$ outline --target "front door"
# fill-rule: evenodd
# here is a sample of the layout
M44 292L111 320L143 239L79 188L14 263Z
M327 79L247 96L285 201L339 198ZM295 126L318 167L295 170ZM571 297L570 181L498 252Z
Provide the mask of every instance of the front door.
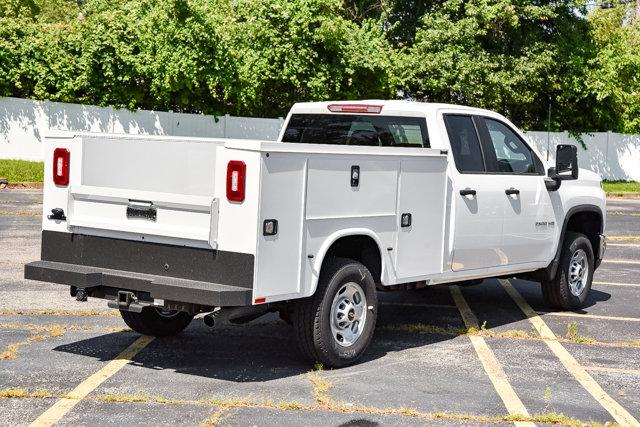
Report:
M517 133L506 123L498 119L487 117L477 117L475 121L481 137L484 141L485 158L489 175L500 193L500 204L503 208L502 241L500 247L501 252L505 257L505 261L510 265L548 260L551 256L549 252L554 247L553 243L558 227L556 223L549 193L544 184L544 167L537 155Z

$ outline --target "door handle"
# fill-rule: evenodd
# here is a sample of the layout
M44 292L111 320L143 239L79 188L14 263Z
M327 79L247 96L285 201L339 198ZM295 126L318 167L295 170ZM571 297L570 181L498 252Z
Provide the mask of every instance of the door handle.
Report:
M475 196L477 191L469 188L467 188L460 190L460 192L459 192L461 196L465 196L470 195Z
M508 195L518 195L520 194L520 190L516 189L512 187L510 188L505 190L505 194Z

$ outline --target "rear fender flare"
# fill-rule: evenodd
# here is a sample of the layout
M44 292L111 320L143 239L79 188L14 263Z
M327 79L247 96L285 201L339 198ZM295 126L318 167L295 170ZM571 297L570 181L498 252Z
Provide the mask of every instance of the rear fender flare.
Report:
M343 237L356 236L367 236L373 239L377 246L380 255L381 263L381 275L380 280L383 284L386 276L386 265L382 250L382 243L379 237L372 230L365 228L351 228L334 232L326 238L320 247L312 266L312 276L308 296L313 295L316 291L320 274L325 257L329 250L336 241Z

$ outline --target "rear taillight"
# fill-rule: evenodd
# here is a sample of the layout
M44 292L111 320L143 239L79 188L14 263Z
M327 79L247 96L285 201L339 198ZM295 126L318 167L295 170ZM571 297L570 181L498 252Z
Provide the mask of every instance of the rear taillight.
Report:
M235 161L236 160L228 162L226 188L227 200L235 202L242 202L245 198L245 186L246 164L242 161Z
M63 186L67 186L69 183L69 173L70 153L67 149L61 148L55 148L53 156L53 180L56 185Z

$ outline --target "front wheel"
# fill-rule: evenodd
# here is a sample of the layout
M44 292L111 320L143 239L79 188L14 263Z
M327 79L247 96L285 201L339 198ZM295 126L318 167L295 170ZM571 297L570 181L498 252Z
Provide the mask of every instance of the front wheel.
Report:
M188 326L194 317L186 312L174 311L156 307L146 307L139 313L121 310L120 313L125 323L133 330L144 335L157 336L170 336L178 334Z
M561 253L558 269L554 278L550 281L542 281L542 289L545 303L551 307L569 310L583 308L590 292L594 270L594 257L591 242L584 234L573 232L567 232Z
M293 313L293 324L299 348L304 356L312 362L319 362L328 367L341 367L349 365L358 360L366 350L372 338L375 326L377 313L377 299L375 283L368 269L360 263L349 259L335 258L328 260L322 271L316 291L314 295L298 302Z

